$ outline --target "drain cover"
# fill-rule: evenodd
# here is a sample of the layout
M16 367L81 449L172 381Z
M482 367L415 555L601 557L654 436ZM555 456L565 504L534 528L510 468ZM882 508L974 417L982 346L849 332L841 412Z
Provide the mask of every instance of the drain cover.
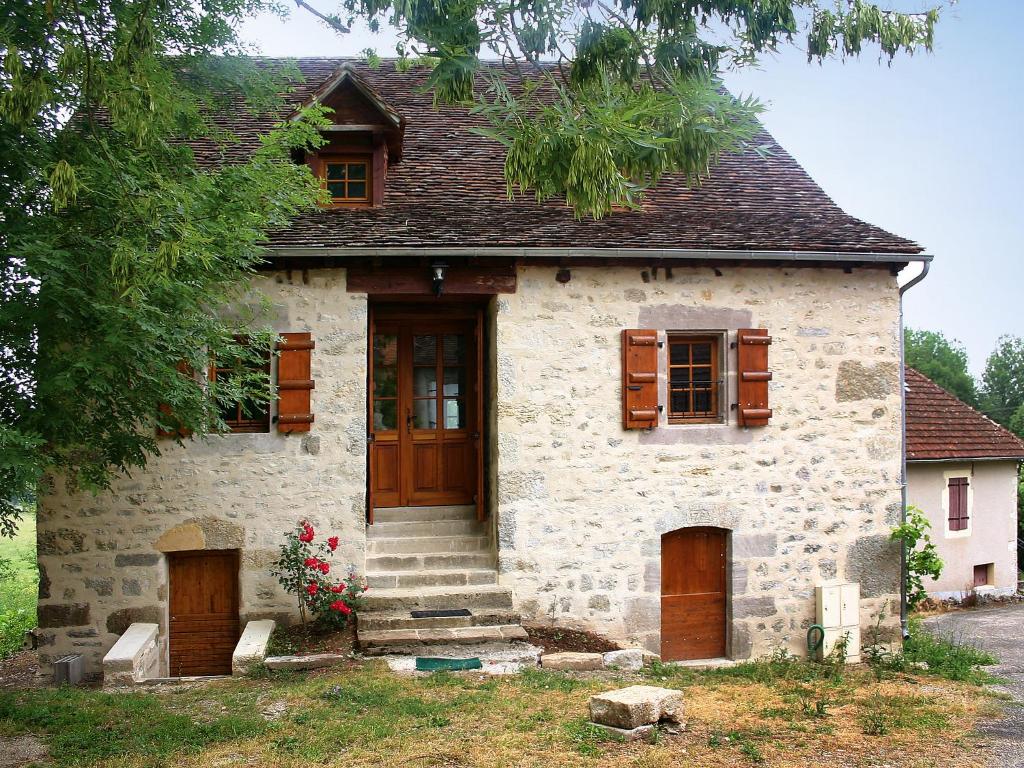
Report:
M463 609L421 610L413 610L409 612L413 618L436 618L459 617L467 617L472 615L468 609Z
M447 658L425 657L417 657L415 661L415 669L418 671L432 671L449 670L454 671L461 670L482 669L482 663L478 657L468 658Z

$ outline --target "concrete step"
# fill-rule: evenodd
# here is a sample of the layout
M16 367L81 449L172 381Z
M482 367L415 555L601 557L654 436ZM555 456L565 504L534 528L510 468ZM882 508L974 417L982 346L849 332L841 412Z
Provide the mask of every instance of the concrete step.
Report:
M447 609L466 608L471 610L485 608L512 608L512 593L510 588L495 584L469 586L429 587L409 589L395 589L369 590L364 599L366 604L365 611L388 611L393 612L416 609Z
M368 572L366 577L370 587L376 590L383 589L452 586L497 584L497 571L491 567L482 569L426 570L411 572L406 571L388 572Z
M472 505L463 505L459 506L434 506L412 507L379 508L374 510L374 524L389 522L406 522L448 520L476 520L476 507Z
M367 542L367 555L389 554L418 554L441 553L478 552L490 550L490 537L480 535L472 536L466 536L438 536L383 538L370 538Z
M408 611L394 612L368 612L362 611L357 614L357 627L359 632L389 630L404 630L411 631L431 629L445 629L462 627L494 626L520 624L520 615L514 611L499 609L473 609L470 616L413 618Z
M492 626L462 627L446 629L432 629L410 630L398 629L362 632L358 633L358 642L361 649L366 655L379 655L387 653L416 654L432 646L455 644L464 645L474 645L486 643L522 641L529 638L526 632L520 625L494 625Z
M479 536L488 534L484 524L475 520L443 519L444 520L423 521L376 522L367 528L367 539L379 539L448 536L465 536L470 535Z
M408 571L439 570L495 568L494 555L490 552L468 552L464 553L404 554L389 554L366 557L366 573Z

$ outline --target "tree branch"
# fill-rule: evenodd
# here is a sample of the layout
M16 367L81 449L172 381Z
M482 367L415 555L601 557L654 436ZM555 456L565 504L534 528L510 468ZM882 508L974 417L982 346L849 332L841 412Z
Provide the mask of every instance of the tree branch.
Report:
M336 17L327 16L316 9L303 0L295 0L296 6L301 9L305 9L336 31L342 34L350 33L351 30L340 22Z

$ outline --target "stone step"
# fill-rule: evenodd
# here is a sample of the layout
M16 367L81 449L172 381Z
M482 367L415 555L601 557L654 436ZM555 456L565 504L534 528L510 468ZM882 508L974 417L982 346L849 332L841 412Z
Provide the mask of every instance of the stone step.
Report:
M370 587L376 590L384 589L426 587L439 586L459 586L493 584L497 584L497 571L491 567L482 569L426 570L411 572L404 571L392 572L367 572L367 581Z
M439 587L428 587L409 589L394 589L370 590L365 597L366 611L389 611L393 612L416 609L449 609L466 608L471 610L483 608L512 608L512 593L510 588L495 584L486 585Z
M447 520L476 520L477 513L475 505L462 505L450 506L433 506L411 507L379 508L374 510L374 524L390 522L405 522Z
M377 522L367 528L367 536L369 540L380 539L449 536L486 535L487 531L484 524L475 520L461 520L443 519L445 520L419 521Z
M464 645L473 645L487 643L520 641L528 639L526 631L518 624L504 625L477 626L442 629L431 629L409 630L399 629L359 632L358 641L361 650L368 655L379 655L387 653L408 654L417 654L432 646L455 644Z
M518 624L520 623L520 615L514 611L498 609L473 609L470 616L413 618L408 611L396 612L368 612L362 611L357 614L357 623L358 631L405 630L410 631L430 629L440 629Z
M434 570L494 568L494 554L489 552L480 552L420 554L386 554L366 557L366 573Z
M486 536L425 536L423 537L371 538L367 540L367 555L392 554L418 554L441 553L478 552L490 550L490 539Z

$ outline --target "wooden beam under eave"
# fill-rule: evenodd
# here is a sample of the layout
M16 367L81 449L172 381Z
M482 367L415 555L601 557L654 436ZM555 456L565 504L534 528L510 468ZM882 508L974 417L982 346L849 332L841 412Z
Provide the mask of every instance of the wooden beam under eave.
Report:
M352 266L346 270L347 292L381 295L413 295L434 296L434 286L430 267L374 268ZM515 293L517 286L516 270L512 267L493 267L480 266L476 267L446 267L443 293L453 295L486 295Z

